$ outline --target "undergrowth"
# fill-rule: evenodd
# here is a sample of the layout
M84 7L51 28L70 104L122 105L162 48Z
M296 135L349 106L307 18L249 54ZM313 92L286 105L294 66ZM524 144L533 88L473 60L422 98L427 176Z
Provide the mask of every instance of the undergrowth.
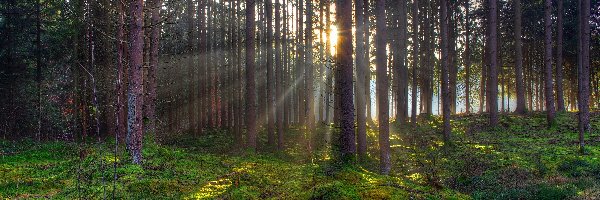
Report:
M390 135L394 167L389 177L376 174L378 167L377 132L370 126L368 130L369 157L356 165L337 165L331 144L335 141L335 130L324 126L309 134L292 127L286 134L285 152L275 152L272 147L260 146L257 153L244 151L241 144L237 144L230 133L215 130L199 137L180 135L161 136L155 139L146 138L143 149L144 161L142 166L130 164L129 156L122 145L115 155L113 142L81 144L68 142L0 141L0 198L105 199L269 199L589 199L600 196L600 122L598 115L592 117L592 134L586 135L588 155L577 154L577 122L574 113L562 113L557 116L556 125L548 128L543 113L534 113L526 116L502 115L498 129L486 127L487 115L472 115L454 116L452 122L453 131L452 144L446 145L441 140L441 120L434 116L422 118L417 128L394 124ZM266 135L261 133L260 144L266 144Z

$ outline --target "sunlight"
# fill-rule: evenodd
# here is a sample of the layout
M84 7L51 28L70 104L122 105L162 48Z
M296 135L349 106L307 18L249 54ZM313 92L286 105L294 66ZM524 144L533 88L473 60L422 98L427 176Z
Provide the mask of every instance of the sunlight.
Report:
M331 41L330 44L331 55L335 55L337 42L338 40L338 33L337 28L334 24L332 27L331 25L331 31L329 40Z

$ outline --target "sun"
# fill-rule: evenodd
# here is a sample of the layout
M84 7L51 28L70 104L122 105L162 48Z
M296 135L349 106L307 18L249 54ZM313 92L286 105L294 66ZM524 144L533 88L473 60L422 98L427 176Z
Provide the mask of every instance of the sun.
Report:
M331 55L335 55L335 52L338 39L338 31L336 26L331 26L330 29L331 29L329 38L330 42L330 50Z

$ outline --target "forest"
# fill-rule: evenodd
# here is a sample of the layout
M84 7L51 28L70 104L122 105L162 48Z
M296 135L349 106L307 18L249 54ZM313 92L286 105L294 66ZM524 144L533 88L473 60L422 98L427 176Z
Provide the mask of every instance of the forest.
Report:
M600 199L600 0L1 0L0 5L0 199L536 199Z

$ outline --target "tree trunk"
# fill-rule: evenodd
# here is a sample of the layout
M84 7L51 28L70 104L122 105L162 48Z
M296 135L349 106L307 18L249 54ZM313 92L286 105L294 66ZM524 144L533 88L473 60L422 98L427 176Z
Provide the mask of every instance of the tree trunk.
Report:
M546 102L547 118L548 126L554 126L555 122L554 120L555 116L555 110L553 90L552 61L552 28L551 13L552 9L551 0L545 0L545 55L544 59L545 71L545 98Z
M418 71L417 69L419 65L419 33L418 29L419 19L419 15L418 11L419 5L419 0L413 0L413 6L412 13L413 17L412 22L412 40L413 44L412 45L413 49L412 56L412 76L411 107L411 122L413 126L416 126L417 104L417 83L418 77L417 75Z
M356 42L356 50L357 56L355 56L356 62L356 72L357 74L355 88L357 126L358 157L361 162L366 158L367 154L366 133L366 115L365 110L366 98L365 96L366 94L364 86L366 85L365 80L366 76L362 76L365 72L366 65L363 56L360 56L360 52L364 52L364 21L363 0L355 0L355 7L356 35L355 34Z
M396 93L396 121L403 123L407 122L408 110L408 70L406 62L407 54L408 27L407 22L407 1L398 1L397 4L399 12L399 16L396 17L398 21L398 31L400 35L398 39L397 45L394 51L398 52L394 58L394 69L397 69L394 73L395 77L394 78L396 83L398 87Z
M389 174L391 167L391 160L389 138L389 118L388 81L387 70L386 41L387 37L386 32L385 0L377 0L375 13L376 17L376 66L377 70L376 79L378 109L379 137L380 159L380 173L385 175Z
M266 88L267 104L267 117L268 123L267 127L268 145L274 147L276 143L275 138L275 109L273 93L274 89L273 60L273 30L272 26L273 22L273 13L272 9L273 5L272 0L266 0L265 13L266 11L266 27L267 31L266 34L267 42L266 47L267 51L266 56L266 63L267 79L266 83L267 89Z
M557 111L562 112L566 111L565 110L564 96L563 87L563 48L563 17L564 13L563 8L563 0L557 0L558 7L557 14L557 42L556 51L557 49L556 56L556 89L557 107Z
M579 115L579 126L578 130L579 134L579 144L581 153L585 153L585 147L584 136L587 131L588 134L591 130L589 120L590 122L589 107L588 103L589 99L589 86L590 62L589 64L590 57L589 53L590 47L590 27L589 23L590 17L590 0L579 0L580 6L579 37L580 45L579 50L578 81L579 89L578 87Z
M143 87L142 89L143 47L143 18L142 14L143 10L143 0L131 0L129 6L129 11L131 19L129 29L129 58L130 60L128 94L128 119L127 148L130 152L134 164L140 165L142 161L142 152L141 154L143 134L142 123Z
M146 130L150 133L156 134L156 96L157 98L156 89L157 85L156 80L156 70L158 69L159 59L159 51L160 29L160 18L161 0L153 0L151 14L151 19L150 50L150 59L148 73L147 78L148 78L146 86L148 97L145 103L147 105L146 110L148 121Z
M470 5L469 0L465 0L465 33L465 49L464 53L465 65L465 105L466 110L465 111L468 115L471 111L471 101L470 97L471 93L470 88L471 84L470 80L471 72L471 65L470 38L471 31L470 16Z
M522 42L522 38L521 33L522 25L521 27L522 21L521 0L515 0L514 5L515 3L515 64L515 77L516 85L517 103L515 113L520 114L526 114L525 101L525 94L523 80L523 63Z
M449 25L450 17L448 13L448 0L441 0L441 31L442 37L441 39L442 47L441 76L441 84L443 117L443 135L445 144L450 143L450 138L451 130L450 123L451 103L449 87L449 68L451 64L449 52Z
M498 11L497 4L497 0L489 0L490 4L489 23L490 34L489 37L489 62L490 62L488 84L487 93L487 103L489 106L490 117L489 122L490 126L496 126L498 123L498 107L497 102L498 96L498 87L497 89L498 81L498 74L497 70L498 66L497 41L497 16L498 18L497 11Z
M336 19L338 30L338 43L336 46L336 56L339 74L336 78L339 78L338 84L339 82L340 114L340 151L342 161L348 163L353 162L356 150L354 126L353 86L353 82L352 35L352 0L336 0Z
M246 0L246 39L245 37L246 45L246 112L246 123L247 129L248 147L252 150L256 150L256 109L255 78L254 74L255 70L255 65L254 61L255 57L255 44L254 46L255 38L255 0Z

